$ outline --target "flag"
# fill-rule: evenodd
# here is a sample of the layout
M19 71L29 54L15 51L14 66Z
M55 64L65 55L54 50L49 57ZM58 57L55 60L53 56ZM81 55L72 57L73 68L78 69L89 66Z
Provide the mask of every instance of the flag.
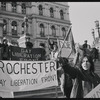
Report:
M62 47L61 54L62 57L68 57L69 58L70 55L75 54L75 43L74 43L74 38L73 37L72 31L70 27L68 34L66 36L64 40L59 40L59 39L57 39L58 46L60 48ZM65 40L65 41L64 41ZM63 46L63 47L62 46Z

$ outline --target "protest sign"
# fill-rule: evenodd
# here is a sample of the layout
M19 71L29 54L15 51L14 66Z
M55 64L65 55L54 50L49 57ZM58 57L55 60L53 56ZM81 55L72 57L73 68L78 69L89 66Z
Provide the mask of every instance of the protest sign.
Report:
M41 58L41 60L44 55L44 50L41 48L34 48L30 49L19 47L11 46L10 49L10 56L11 60L24 61L31 61L35 60L36 61Z
M99 85L95 87L92 91L87 94L84 98L100 98L100 83Z
M33 90L42 89L47 87L56 86L58 85L56 69L56 62L52 60L48 60L50 61L0 61L0 90L3 91L14 91L12 92L21 91L26 91Z

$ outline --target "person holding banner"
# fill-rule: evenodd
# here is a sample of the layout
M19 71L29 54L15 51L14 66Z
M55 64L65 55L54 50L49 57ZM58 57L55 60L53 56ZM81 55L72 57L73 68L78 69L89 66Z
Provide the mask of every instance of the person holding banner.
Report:
M3 42L4 43L0 44L1 52L1 59L4 60L9 60L9 50L8 41L4 36L3 41Z
M41 61L45 61L46 59L46 55L45 44L44 43L40 43L39 46L39 48L43 49L41 50L43 55L44 56L39 57L38 60Z
M54 44L53 48L54 48L51 52L51 59L57 59L58 55L59 57L58 53L59 53L57 44Z
M25 46L26 44L26 48L31 49L33 48L33 45L30 41L30 37L27 37L26 39Z
M58 63L59 61L59 65L60 63L62 67L64 71L64 73L70 74L68 75L72 76L70 77L74 79L74 82L70 97L71 98L83 98L93 89L100 83L100 78L94 71L94 64L92 60L91 56L84 55L86 56L82 57L81 61L80 62L80 66L78 67L73 67L67 62L67 58L63 57L60 57Z
M4 36L3 41L3 42L4 43L0 44L1 50L1 57L2 55L1 60L9 60L9 50L8 41ZM0 90L0 97L3 98L13 98L14 96L13 92L11 91L4 91Z

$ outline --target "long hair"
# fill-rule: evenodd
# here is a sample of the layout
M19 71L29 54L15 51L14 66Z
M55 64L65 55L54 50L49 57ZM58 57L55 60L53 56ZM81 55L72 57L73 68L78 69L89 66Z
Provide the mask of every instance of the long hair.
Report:
M80 68L83 69L81 65L84 57L86 57L88 60L90 64L90 72L94 72L95 71L94 67L94 63L92 57L89 55L90 56L86 55L84 56L83 56L80 62Z

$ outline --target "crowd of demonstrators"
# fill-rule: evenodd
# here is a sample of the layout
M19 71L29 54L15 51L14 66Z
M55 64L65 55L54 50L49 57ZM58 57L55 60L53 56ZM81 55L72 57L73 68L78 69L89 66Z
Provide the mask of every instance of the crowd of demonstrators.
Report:
M91 46L86 43L86 42L85 40L85 44L82 45L82 46L78 44L75 46L76 52L74 57L73 64L68 63L68 59L64 57L60 57L59 62L58 60L58 65L56 66L61 66L57 68L58 72L58 77L60 80L60 84L61 82L60 86L61 90L66 97L69 98L84 98L84 96L85 96L94 88L100 83L100 77L95 73L93 72L95 71L93 59L91 55L92 53L92 52L90 47ZM64 67L66 67L69 66L67 70L67 68ZM88 45L86 46L85 46L86 44ZM67 65L65 64L66 62L67 64ZM97 52L96 55L98 54ZM72 81L73 80L75 81Z
M67 58L63 57L61 57L59 49L56 42L55 44L51 39L48 39L48 44L50 52L50 56L48 53L49 59L49 60L51 59L56 61L57 63L57 74L58 82L60 86L60 88L63 93L63 95L67 97L68 98L83 98L94 88L100 83L100 78L94 71L94 64L93 59L94 55L92 56L91 54L95 54L95 59L99 59L97 55L98 55L98 52L96 52L94 53L94 49L95 51L97 50L93 48L90 53L90 46L91 45L87 44L87 39L85 42L81 47L79 44L75 46L76 51L75 56L73 61L73 65L70 64ZM8 40L5 38L4 38L2 43L0 43L1 50L2 56L2 60L9 60L9 49ZM39 48L41 48L43 52L42 52L44 56L43 56L37 60L42 61L48 60L47 57L45 48L45 44L44 43L40 43ZM30 42L30 38L27 38L26 41L26 48L31 49L33 48L33 44ZM9 92L9 97L14 97L13 92Z
M100 83L100 78L94 71L94 64L92 59L91 56L87 55L86 55L84 56L83 56L80 62L80 65L77 67L73 67L67 62L67 58L61 57L59 59L59 61L58 61L62 68L63 68L64 72L65 73L66 73L73 79L74 79L73 87L71 91L70 98L83 98L94 88Z
M67 74L65 73L64 72L63 68L61 67L57 60L58 60L58 59L61 55L60 54L60 50L59 52L60 48L59 49L57 43L55 43L51 40L52 41L51 44L49 40L50 54L50 59L52 59L56 61L57 61L57 73L58 83L63 94L65 96L68 98L70 98L70 96L71 90L73 85L71 77Z

